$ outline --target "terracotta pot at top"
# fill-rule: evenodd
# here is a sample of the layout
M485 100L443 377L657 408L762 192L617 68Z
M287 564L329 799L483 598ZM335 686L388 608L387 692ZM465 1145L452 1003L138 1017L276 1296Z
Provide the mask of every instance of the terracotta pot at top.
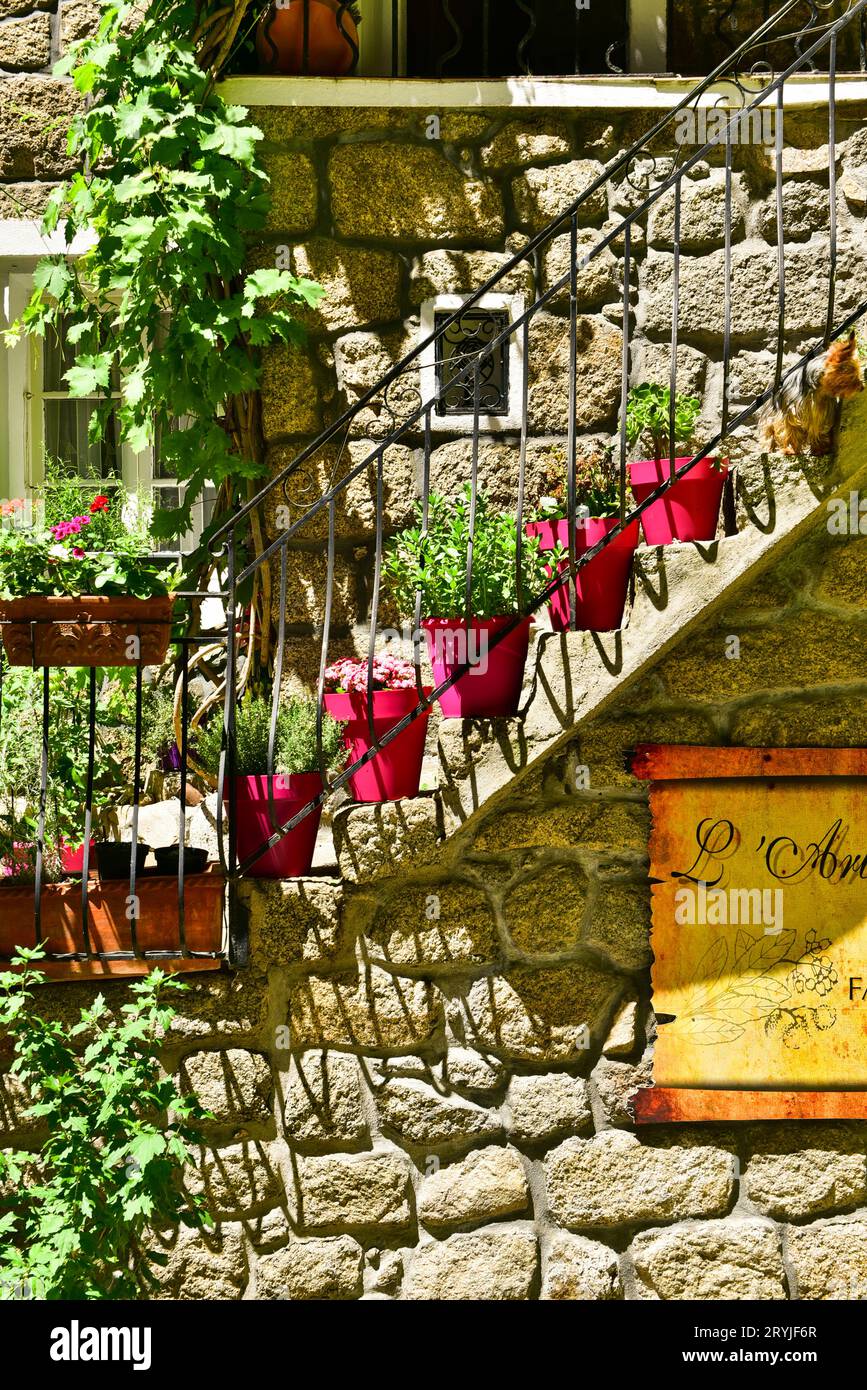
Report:
M83 667L104 666L157 665L164 659L170 638L174 600L170 595L144 599L104 596L29 596L0 601L0 631L9 664L19 666Z
M348 6L341 10L338 0L282 0L281 4L272 6L256 29L256 48L262 70L284 75L343 76L353 68L357 51L358 29ZM305 64L305 7L307 14L307 60Z
M633 556L639 541L639 523L635 521L626 526L622 533L576 572L576 626L578 630L613 631L621 627L630 580ZM575 545L576 560L618 526L617 518L588 518L577 523ZM560 566L565 580L549 601L548 609L554 631L568 631L570 626L570 584L567 557ZM552 550L558 543L568 549L568 520L564 518L527 524L527 535L539 535L541 551Z
M429 714L429 710L414 720L349 779L351 794L358 802L378 802L413 797L418 795ZM366 692L345 692L324 695L324 707L333 718L345 724L343 738L351 763L363 756L372 746ZM409 689L373 691L373 726L378 741L419 704L418 691L414 687ZM425 687L425 695L429 695L432 687Z
M468 626L464 620L455 618L431 618L423 620L421 625L425 633L436 687L446 680L462 665L470 663L470 669L438 698L443 715L448 718L487 718L513 716L518 710L529 643L530 618L523 619L495 646L489 646L490 640L513 620L505 615L483 619L473 619Z
M647 543L654 546L668 544L674 541L710 541L715 539L724 485L728 474L728 460L718 460L719 467L714 467L711 460L702 459L641 515L641 521ZM628 466L632 491L638 503L645 501L670 475L669 459L631 462ZM675 459L675 468L679 469L689 462L689 457Z

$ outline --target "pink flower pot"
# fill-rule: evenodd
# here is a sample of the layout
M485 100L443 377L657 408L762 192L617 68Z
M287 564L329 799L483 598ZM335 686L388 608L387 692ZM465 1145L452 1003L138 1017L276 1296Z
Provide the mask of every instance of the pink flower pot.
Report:
M62 848L62 870L65 874L74 875L79 875L83 874L84 856L84 846L82 842L76 849L65 845ZM90 839L89 869L94 870L96 863L94 852L95 841Z
M639 541L639 523L635 520L599 554L578 570L576 577L576 625L578 630L611 631L621 628L631 572L633 556ZM576 560L618 526L618 518L589 518L576 524ZM568 631L570 624L570 586L568 578L568 559L564 559L560 569L567 577L549 601L548 609L554 631ZM553 549L558 542L566 549L568 545L568 519L530 523L526 529L528 535L540 537L542 551Z
M470 659L473 667L438 698L442 713L446 718L505 717L514 715L518 709L529 642L530 618L523 619L496 647L489 647L488 640L509 624L513 619L504 616L470 621L468 633L466 621L455 618L430 618L422 621L433 671L435 685L441 684Z
M682 478L671 487L665 496L651 505L640 517L647 543L654 546L668 544L674 541L710 541L715 539L723 490L728 473L728 460L723 460L719 469L712 467L709 459L702 459ZM670 463L668 459L631 462L628 466L632 491L638 503L646 499L669 477ZM676 470L689 462L689 458L675 459Z
M349 779L351 794L358 802L380 802L414 797L418 794L429 711L417 718ZM343 740L352 763L363 756L371 747L366 691L329 694L324 695L324 707L332 717L345 725ZM380 739L418 705L419 697L416 688L373 691L373 725L376 738ZM431 687L425 687L425 695L430 693Z
M294 878L310 873L322 809L320 805L251 866L247 872L251 878ZM237 828L237 856L240 863L266 843L274 832L269 815L268 776L237 776L235 781ZM273 799L277 825L283 825L321 792L323 783L319 773L307 773L290 776L273 776ZM228 802L228 789L224 787L224 801Z

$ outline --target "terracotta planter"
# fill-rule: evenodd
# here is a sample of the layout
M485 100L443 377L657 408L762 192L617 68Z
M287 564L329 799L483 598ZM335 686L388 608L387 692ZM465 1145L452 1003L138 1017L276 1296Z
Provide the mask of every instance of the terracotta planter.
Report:
M639 542L639 525L637 521L629 524L619 536L576 573L576 626L578 630L613 631L621 628L630 579L633 556ZM576 524L576 560L618 526L617 518L589 518ZM548 610L554 631L568 631L570 626L570 586L568 576L568 560L564 559L560 569L567 577L548 603ZM540 550L552 550L558 542L568 548L568 519L529 523L526 534L540 536Z
M710 460L702 459L669 489L665 496L652 504L640 517L647 543L654 546L668 544L674 541L712 541L716 534L723 491L728 472L728 460L722 460L720 468L713 467ZM669 459L632 462L628 465L632 492L639 503L652 494L670 475ZM689 457L675 459L676 470L689 462Z
M247 876L257 878L293 878L308 874L312 864L322 809L321 804L274 846L254 862L246 872ZM268 776L237 776L235 782L237 831L236 846L239 863L265 845L274 832L269 813ZM273 802L278 826L286 823L321 792L323 784L319 772L289 776L273 775ZM228 803L228 789L224 788L224 801Z
M339 0L282 0L282 4L271 8L256 28L256 47L261 69L265 72L296 76L304 74L314 76L344 76L354 67L358 45L358 32L356 24L348 8L344 10L338 24ZM307 62L305 67L304 54L305 5L307 9Z
M443 715L448 718L485 718L513 716L518 710L529 643L530 618L523 619L496 647L489 648L487 641L513 620L505 616L473 620L468 625L462 619L432 618L423 620L421 624L426 636L435 685L439 685L469 660L473 667L438 698Z
M178 902L178 880L174 877L143 876L136 888L140 903L140 916L136 924L138 944L143 951L161 950L179 953ZM222 943L222 918L224 879L215 872L194 876L185 885L185 930L188 949L199 952L220 951ZM40 939L46 939L48 953L65 954L84 951L81 917L81 885L75 882L44 885L41 897ZM130 924L127 918L128 883L93 883L88 894L88 923L91 949L95 952L130 951L132 946ZM8 959L19 945L31 946L34 942L34 890L33 883L0 887L0 957Z
M418 794L429 715L428 711L414 721L349 779L352 797L359 802L380 802L414 797ZM333 718L345 725L343 740L352 762L363 756L371 747L367 692L329 693L324 696L324 707ZM373 691L373 723L376 736L379 740L417 706L419 698L416 688ZM426 696L433 687L425 687Z
M174 599L170 596L141 599L123 597L87 596L78 597L31 596L0 601L0 630L7 658L11 665L67 667L158 665L164 659L170 638ZM140 640L139 657L128 657L127 640L135 636Z

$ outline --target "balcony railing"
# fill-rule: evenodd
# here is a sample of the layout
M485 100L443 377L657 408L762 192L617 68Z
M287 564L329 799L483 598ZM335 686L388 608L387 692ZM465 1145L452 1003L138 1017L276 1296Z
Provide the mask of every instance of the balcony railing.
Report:
M494 0L284 0L271 8L260 23L259 63L263 71L305 76L320 75L461 79L618 74L656 70L694 76L744 55L744 39L754 29L789 13L787 27L777 27L751 55L764 72L785 67L793 52L801 56L829 23L844 15L847 0L804 0L791 12L786 0L731 0L713 7L676 0L655 5L652 0ZM837 59L838 71L863 71L867 65L867 20L862 19L841 37ZM281 31L292 52L291 67L281 66L277 43ZM809 71L827 70L827 54L819 50L805 68ZM320 25L330 25L331 39L323 66ZM240 58L237 71L249 70L252 48ZM659 35L667 23L667 55L661 52Z
M202 881L228 887L228 934L220 943L201 946L191 940L191 895L204 892L185 869L182 854L172 880L144 875L137 861L141 783L143 672L135 669L129 867L119 890L90 879L89 841L95 820L94 775L97 734L97 675L89 677L84 726L88 748L81 839L84 851L80 886L61 888L43 882L50 735L49 672L43 671L41 726L42 749L35 865L25 946L50 936L56 899L79 895L74 942L54 942L50 961L59 968L83 967L94 973L116 962L131 970L169 959L200 968L226 955L236 965L246 960L243 916L235 906L235 887L275 847L474 668L465 660L432 689L426 684L418 638L422 613L415 603L413 646L417 702L387 733L378 735L370 715L368 750L333 776L324 748L322 710L325 674L331 659L338 511L352 486L371 476L376 517L367 663L368 698L382 631L380 600L385 538L384 495L388 451L408 445L420 455L422 528L429 526L435 418L446 394L462 386L471 405L467 473L470 500L471 536L466 552L467 634L473 617L469 603L475 559L472 534L479 498L480 445L485 433L482 384L497 355L517 341L519 421L511 437L518 460L513 504L517 590L527 542L525 535L531 339L540 316L567 297L568 382L560 425L567 459L567 565L489 640L489 651L499 646L528 614L535 614L565 585L569 598L570 626L576 627L576 579L587 566L730 436L752 422L798 373L867 312L867 299L837 307L837 209L836 62L839 39L867 13L867 0L852 0L844 15L829 25L772 80L755 76L741 85L745 105L731 111L722 140L688 150L673 138L681 113L697 105L723 69L711 73L628 152L614 160L581 196L339 417L212 538L212 550L226 622L222 634L187 631L176 642L177 697L180 714L178 812L179 840L184 843L186 792L194 761L187 700L196 650L204 645L211 656L212 703L221 696L222 744L216 790L215 866ZM733 148L744 123L759 109L784 110L786 83L821 59L828 65L828 128L827 305L824 332L787 372L783 367L787 336L800 328L787 317L782 122L776 124L774 153L777 216L777 296L767 335L775 364L765 388L738 409L732 404L731 371L736 284L733 266ZM619 516L613 529L584 554L576 554L576 460L579 378L579 275L597 256L617 249L622 273L620 424L618 443ZM707 158L722 159L724 178L718 294L723 309L722 400L719 420L700 450L685 461L675 458L676 367L682 334L680 233L684 179ZM626 402L631 383L635 227L663 198L673 205L672 314L670 346L671 444L664 481L637 506L627 496ZM322 789L282 823L273 796L276 737L286 659L290 545L314 521L320 526L327 565L319 658L317 744ZM279 597L267 768L271 833L242 857L238 852L237 735L238 699L256 632L249 601L251 583L271 569ZM459 319L524 265L535 266L556 242L566 242L566 269L500 330L483 335L428 392L418 387L421 358L444 340ZM361 415L384 421L370 451L309 503L297 500L296 486L347 439ZM589 250L582 239L584 207L611 180L640 182L643 192L633 209L596 236ZM248 546L252 514L285 500L289 520L254 559ZM741 57L772 38L801 3L790 0L741 49ZM8 893L0 887L0 958L8 956ZM0 768L0 809L15 814L15 791ZM654 152L668 151L665 163L656 164Z

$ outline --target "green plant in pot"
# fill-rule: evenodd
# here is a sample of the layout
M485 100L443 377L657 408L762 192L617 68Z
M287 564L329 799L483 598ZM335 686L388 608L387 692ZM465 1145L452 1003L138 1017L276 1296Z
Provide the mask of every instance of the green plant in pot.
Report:
M685 466L700 448L695 439L695 430L701 410L701 402L697 396L676 395L674 402L674 441L671 440L671 395L670 388L652 384L643 384L630 390L627 402L626 419L627 441L634 447L647 440L653 452L652 459L638 459L628 465L632 491L638 503L642 503L671 477L671 448L691 451L674 458L675 472ZM723 490L728 473L728 460L703 458L697 462L642 513L641 520L647 542L652 545L662 545L675 541L709 541L715 538Z
M152 1297L160 1287L159 1269L168 1262L153 1232L184 1227L203 1229L213 1226L202 1195L191 1195L183 1181L202 1139L201 1122L213 1118L161 1063L163 1041L175 1013L171 998L187 986L158 969L130 986L129 1001L113 1012L99 993L72 1025L41 1016L38 989L44 982L40 950L28 950L16 956L19 972L0 972L0 1028L13 1049L12 1071L29 1103L26 1115L37 1124L36 1142L24 1152L6 1148L0 1158L0 1297L48 1300L134 1300Z
M323 791L322 767L331 772L342 767L345 757L342 739L342 726L325 712L321 713L321 762L317 734L318 706L314 700L296 696L279 705L275 735L273 773L270 777L268 759L272 711L271 701L249 695L237 707L235 719L235 766L234 789L239 862L260 851L274 833ZM250 876L287 879L310 872L322 810L321 803L249 867ZM214 718L197 736L195 757L207 771L217 774L223 743L223 730L220 718ZM229 801L230 789L227 782L223 791L224 801Z
M494 511L483 492L478 492L474 519L471 507L471 490L468 484L456 500L430 493L427 528L423 524L422 504L418 504L416 524L393 537L385 551L382 568L386 585L405 619L414 617L417 594L420 598L422 622L436 686L451 678L459 668L468 664L470 669L438 698L446 718L512 716L517 710L528 647L530 619L526 614L548 582L547 558L541 553L539 538L522 536L520 563L515 515ZM472 578L467 612L468 552L472 541ZM507 635L492 646L492 642L506 628Z
M569 578L569 526L567 508L568 486L564 456L554 451L554 459L560 464L550 496L541 499L537 520L528 523L527 533L538 537L543 551L550 555L550 573L561 571L565 580L549 601L549 613L554 631L565 631L571 628L574 597L574 625L577 630L614 631L621 626L631 577L633 556L639 541L639 522L631 522L620 531L620 493L619 474L610 447L575 459L575 524L574 553L576 561L611 534L616 533L603 549L576 569L574 589Z

